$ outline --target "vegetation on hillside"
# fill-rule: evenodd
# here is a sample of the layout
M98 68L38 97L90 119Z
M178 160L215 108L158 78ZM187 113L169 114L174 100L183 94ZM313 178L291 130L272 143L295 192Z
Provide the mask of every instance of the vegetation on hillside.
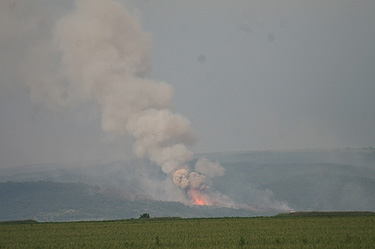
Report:
M111 220L118 219L135 218L144 213L151 214L155 217L165 217L169 216L189 218L190 217L199 217L238 216L273 215L277 211L267 211L261 212L239 209L219 207L193 206L187 206L179 202L166 202L143 199L137 200L130 200L102 193L99 187L80 183L60 183L40 181L36 182L14 182L0 183L0 221L15 220L34 219L38 221L66 221L89 220Z
M0 220L33 219L41 221L102 220L138 217L140 213L149 213L155 216L208 217L273 215L280 212L271 210L284 207L296 210L313 211L375 211L375 149L371 148L361 149L315 150L244 152L222 153L212 153L200 155L221 162L226 171L224 175L212 179L212 188L219 191L238 204L245 204L259 211L224 208L200 207L189 207L177 202L163 202L154 200L170 200L171 196L165 190L166 176L158 167L154 167L147 162L116 162L104 164L91 164L87 166L39 165L13 169L0 169ZM99 186L86 185L93 183Z

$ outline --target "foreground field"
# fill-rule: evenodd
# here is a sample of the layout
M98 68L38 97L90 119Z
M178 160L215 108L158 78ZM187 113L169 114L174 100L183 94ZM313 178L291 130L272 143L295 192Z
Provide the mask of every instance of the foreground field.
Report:
M95 222L54 223L20 224L0 224L0 248L372 248L375 244L375 216L349 216L333 217L275 217L241 218L195 219L178 219L172 220L162 219Z

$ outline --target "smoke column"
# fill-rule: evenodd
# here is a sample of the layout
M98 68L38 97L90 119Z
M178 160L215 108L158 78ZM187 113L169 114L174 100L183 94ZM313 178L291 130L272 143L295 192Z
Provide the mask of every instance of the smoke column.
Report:
M206 159L198 160L195 167L197 171L204 173L191 172L187 164L194 156L188 148L197 142L197 135L191 127L189 122L184 116L171 112L171 102L174 92L172 87L166 83L153 80L146 77L149 68L152 48L150 36L142 30L139 23L120 3L110 0L77 0L74 14L59 19L54 32L54 44L57 48L61 57L61 68L58 76L62 91L61 96L68 101L90 101L95 103L101 111L101 125L103 130L120 135L128 133L135 138L134 151L138 157L145 158L160 166L163 172L171 176L176 186L184 190L191 203L221 205L217 197L210 196L212 192L207 183L207 179L224 174L224 168L218 163L213 163Z

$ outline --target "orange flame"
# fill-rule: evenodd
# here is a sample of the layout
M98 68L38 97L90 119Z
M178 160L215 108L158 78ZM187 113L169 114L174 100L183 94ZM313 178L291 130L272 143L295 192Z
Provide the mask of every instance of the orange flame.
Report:
M198 205L205 205L203 201L197 198L195 198L195 204Z
M199 191L195 189L191 189L190 191L192 199L194 199L194 205L202 205L200 206L206 205L210 205L209 201L205 200L205 198L202 198L202 197Z

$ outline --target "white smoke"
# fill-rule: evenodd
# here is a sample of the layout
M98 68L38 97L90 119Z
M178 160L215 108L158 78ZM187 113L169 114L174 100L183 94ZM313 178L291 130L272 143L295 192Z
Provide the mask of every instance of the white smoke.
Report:
M225 172L225 170L221 165L219 162L212 162L209 160L205 158L202 158L198 160L195 165L195 170L211 178L218 176L223 176Z
M198 138L187 119L171 110L171 103L174 92L173 88L166 83L147 78L152 51L152 44L150 35L142 30L139 21L126 10L119 2L111 0L75 0L72 13L66 16L66 3L72 1L26 0L1 0L0 5L0 24L1 44L0 71L2 76L13 80L0 82L11 85L15 82L24 82L32 100L43 102L52 109L62 106L84 103L93 104L100 112L102 129L117 138L129 133L135 139L134 152L138 157L147 158L155 164L159 165L161 169L169 178L153 178L156 171L137 168L137 174L127 174L126 180L134 178L144 191L163 200L181 201L187 203L197 203L197 199L205 204L228 206L235 206L230 198L211 188L212 178L225 174L225 169L217 162L212 162L204 158L199 159L194 165L190 165L193 155L189 148L197 142ZM260 201L272 207L268 193L259 192L258 196L265 197Z
M150 36L142 30L139 21L130 14L120 3L110 0L77 0L75 12L59 20L56 26L54 34L54 43L61 55L61 68L59 76L60 82L64 82L65 96L73 101L92 101L101 109L101 124L103 130L121 135L128 133L135 138L134 151L138 157L145 157L154 163L160 166L163 172L171 175L176 186L186 191L188 197L190 189L201 190L208 189L205 184L206 176L189 170L187 163L193 159L193 154L188 148L196 143L197 135L186 118L171 111L171 102L174 92L172 87L166 83L153 80L146 77L148 71L150 67L151 50L151 43ZM209 177L221 175L225 172L221 166L206 159L200 159L196 166L197 170Z
M188 170L184 169L178 169L180 170L176 170L173 176L173 181L175 184L176 185L182 189L187 189L185 188L189 187L190 183L188 176Z
M186 145L193 145L196 139L196 135L190 126L189 120L178 114L174 114L169 110L164 109L160 110L153 109L149 109L131 116L127 125L128 131L137 139L135 145L135 151L138 156L143 157L148 156L151 160L161 166L163 171L168 174L177 169L192 159L192 153L187 149Z

